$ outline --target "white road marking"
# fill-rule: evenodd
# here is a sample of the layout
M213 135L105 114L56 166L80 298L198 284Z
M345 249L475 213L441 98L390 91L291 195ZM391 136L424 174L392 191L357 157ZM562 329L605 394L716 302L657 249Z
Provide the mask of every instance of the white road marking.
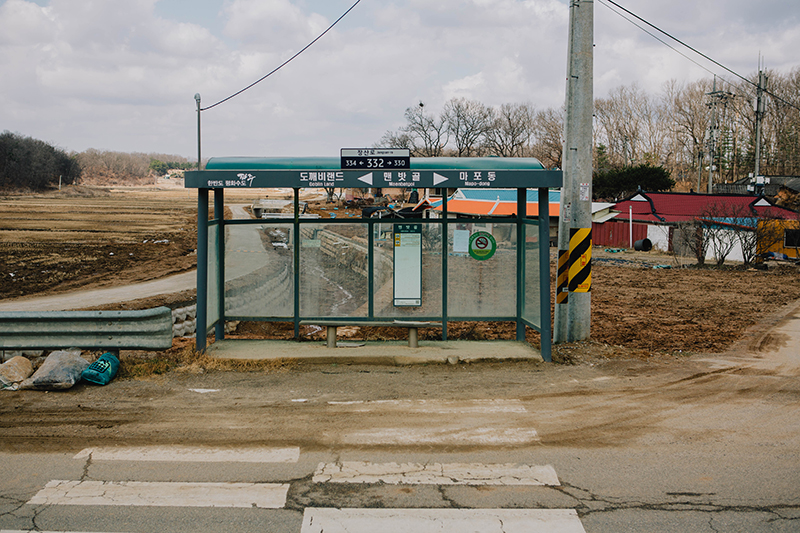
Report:
M497 400L493 399L481 400L431 400L419 399L417 400L388 400L366 401L329 401L328 404L334 407L344 408L352 412L367 412L379 410L384 411L400 411L416 413L459 414L465 414L474 413L478 414L495 413L527 413L526 409L520 400L515 399L509 400Z
M281 508L285 505L289 484L251 483L142 482L77 481L52 480L27 503L33 505L76 505L200 507L268 508L272 509Z
M234 449L180 446L159 447L155 446L142 446L144 447L104 448L87 448L75 455L74 459L82 459L91 456L93 461L152 461L185 462L234 462L257 463L296 463L299 459L300 451L298 447L282 448L238 448Z
M526 444L540 441L536 429L530 428L437 428L431 427L410 429L404 428L387 428L359 431L337 436L335 439L345 444L356 445L376 445L387 444L404 445L427 444L498 445Z
M586 533L575 510L569 509L357 509L305 508L301 533L406 533L410 531L417 533L462 533L469 532L496 533Z
M320 463L313 477L313 483L371 483L404 484L467 485L547 485L556 486L560 484L554 468L550 465L499 464L435 463L426 464L418 463L392 463L378 464L366 462L342 462L340 463Z

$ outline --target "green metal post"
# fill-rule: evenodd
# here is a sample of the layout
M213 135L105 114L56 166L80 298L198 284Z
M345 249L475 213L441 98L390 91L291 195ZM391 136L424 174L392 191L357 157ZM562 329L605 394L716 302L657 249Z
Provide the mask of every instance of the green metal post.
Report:
M447 304L448 298L448 255L449 251L448 238L448 232L447 189L444 189L442 207L442 215L443 219L442 228L442 315L442 340L447 341L447 322L448 308Z
M208 189L198 189L197 247L197 280L196 313L196 350L201 353L205 351L206 347L207 317L207 287L208 265Z
M525 325L522 320L524 310L525 298L525 278L526 274L525 261L525 233L526 235L524 221L526 216L527 200L527 189L523 188L517 188L517 217L516 221L517 237L517 287L516 294L517 298L516 313L516 340L521 341L525 340Z
M215 245L215 249L217 264L217 287L218 319L215 328L215 340L220 340L224 339L225 331L225 304L224 297L225 289L224 285L225 275L225 236L224 213L224 189L218 188L214 190L214 218L217 222L218 226L217 239Z
M294 221L293 225L294 231L293 239L294 275L294 335L295 339L299 339L300 307L300 225L299 196L299 188L294 188Z
M374 223L371 218L368 221L368 303L368 318L370 319L374 318L374 254L375 250L374 245Z
M545 362L551 362L552 333L550 303L550 272L549 199L549 188L539 188L538 201L539 244L540 312L541 354Z

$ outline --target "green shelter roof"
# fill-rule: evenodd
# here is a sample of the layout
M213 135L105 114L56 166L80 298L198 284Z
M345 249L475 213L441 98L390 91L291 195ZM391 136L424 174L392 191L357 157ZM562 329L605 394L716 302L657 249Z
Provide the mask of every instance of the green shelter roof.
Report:
M341 159L337 157L212 157L205 166L205 170L328 170L341 168ZM544 170L543 166L536 158L472 157L468 158L446 157L436 157L432 158L410 158L410 169L415 170Z

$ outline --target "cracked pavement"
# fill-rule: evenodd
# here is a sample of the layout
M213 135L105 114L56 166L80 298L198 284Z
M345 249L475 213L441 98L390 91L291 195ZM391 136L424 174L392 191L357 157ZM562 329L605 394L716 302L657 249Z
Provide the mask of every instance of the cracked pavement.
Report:
M736 352L656 361L612 360L589 365L565 366L524 363L438 365L393 368L350 365L301 365L285 373L173 373L150 380L119 380L104 388L80 386L61 393L9 392L0 396L0 464L5 465L0 487L0 529L53 531L73 516L86 521L90 531L212 531L227 520L240 531L263 531L267 519L270 531L298 531L304 508L425 509L574 509L587 532L650 531L800 531L800 372L787 349ZM286 504L281 510L255 508L247 500L246 518L211 515L209 510L180 511L167 507L151 516L147 507L110 512L103 518L78 508L27 503L53 479L80 482L195 482L287 485ZM254 446L299 447L299 460L288 464L235 463L128 463L73 456L87 447L202 446L231 453ZM219 391L201 395L192 389Z

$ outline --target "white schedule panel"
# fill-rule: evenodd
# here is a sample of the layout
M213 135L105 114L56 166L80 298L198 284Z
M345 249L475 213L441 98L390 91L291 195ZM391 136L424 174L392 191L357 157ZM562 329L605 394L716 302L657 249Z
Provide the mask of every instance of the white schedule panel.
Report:
M422 224L403 223L393 225L394 246L393 263L394 278L393 283L393 304L397 307L406 307L421 306L422 288L422 241L421 236Z

